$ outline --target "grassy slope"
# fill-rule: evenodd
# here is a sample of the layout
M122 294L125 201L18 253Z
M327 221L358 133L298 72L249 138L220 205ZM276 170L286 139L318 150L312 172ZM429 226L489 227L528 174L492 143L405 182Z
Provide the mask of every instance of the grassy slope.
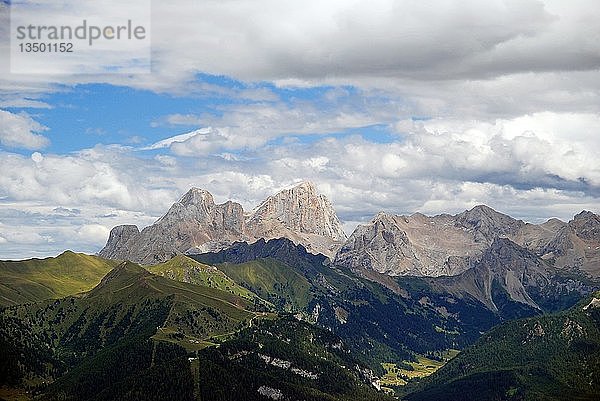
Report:
M254 313L247 311L254 306L250 301L237 295L214 288L176 281L155 275L132 263L125 263L109 273L98 286L85 295L85 300L90 303L109 306L113 305L132 304L139 305L146 300L157 300L168 301L170 305L170 310L162 325L165 328L175 328L177 332L200 339L204 339L216 334L222 334L234 330L253 317Z
M357 379L361 373L355 369L355 361L332 333L292 319L281 323L267 319L252 319L258 314L248 311L254 304L246 299L226 291L172 280L154 275L133 263L123 263L108 273L95 288L82 295L30 305L13 306L3 311L0 317L4 319L19 319L10 326L0 327L0 338L27 341L32 350L23 355L19 349L11 353L15 363L24 355L31 355L29 367L38 381L26 380L31 384L45 380L58 379L45 390L41 399L88 399L97 400L120 399L191 399L191 372L186 355L176 348L163 348L170 343L180 344L191 338L210 339L217 335L230 333L219 348L214 347L200 351L202 368L200 376L202 399L219 399L219 394L228 394L228 399L236 399L242 393L249 399L262 399L258 391L260 386L273 386L288 394L305 399L326 400L377 399L381 396ZM302 369L298 371L265 363L259 353L291 361L292 367ZM302 377L303 371L317 373L318 379ZM237 362L231 360L230 351L244 356ZM238 334L242 327L247 327L243 334Z
M280 262L273 259L261 259L240 264L230 264L226 263L218 266L225 274L241 285L250 289L261 297L279 306L281 309L289 311L296 311L305 309L311 299L310 289L311 285L304 276L288 266Z
M173 280L153 274L133 263L127 262L114 269L91 291L85 295L85 299L108 298L113 302L127 302L136 301L148 297L158 297L175 296L176 300L183 303L191 303L226 309L232 308L236 310L251 306L249 301L237 295L219 289Z
M203 264L183 255L178 255L170 260L160 264L144 267L149 271L154 274L178 281L214 288L225 291L249 300L254 301L258 296L238 284L221 271L214 267L209 265Z
M117 263L94 256L67 251L56 257L41 259L32 259L21 261L0 261L0 306L4 306L30 302L35 302L47 299L56 299L90 290L100 282L101 278L113 268Z
M95 356L99 350L133 342L147 341L152 338L186 346L192 339L198 343L216 336L234 332L248 325L257 314L249 310L255 305L248 300L231 293L212 288L176 281L154 275L135 264L125 262L110 271L94 289L78 296L24 305L17 305L4 309L0 315L0 351L6 356L4 369L15 372L11 384L26 383L32 384L62 376L65 371L88 361L102 368L104 362L97 360Z
M514 400L593 400L600 394L600 308L582 308L590 302L590 298L569 310L558 314L507 322L486 333L482 338L426 380L418 392L408 396L408 400L461 400L473 397L483 400L501 399ZM594 295L600 298L600 292Z

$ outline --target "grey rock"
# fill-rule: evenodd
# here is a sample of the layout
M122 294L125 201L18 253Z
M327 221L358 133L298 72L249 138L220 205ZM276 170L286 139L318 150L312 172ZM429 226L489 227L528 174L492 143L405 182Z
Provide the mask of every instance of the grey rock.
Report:
M432 217L417 213L410 216L395 216L380 212L370 223L358 227L335 256L334 263L355 270L372 269L378 272L393 275L439 276L459 274L469 268L469 260L482 254L494 239L494 229L504 233L499 227L504 228L504 222L514 226L519 226L516 220L496 212L484 206L479 206L467 212L452 216L446 214Z
M139 235L139 230L137 226L133 225L121 225L113 228L110 232L106 247L100 252L100 256L108 258L112 255L126 254L131 251L128 247L129 241Z
M554 234L546 244L537 253L544 259L550 262L554 267L562 269L574 269L579 270L593 277L600 277L600 216L588 211L582 211L566 224L562 225Z
M567 278L557 274L557 270L531 251L518 245L509 239L497 237L481 256L478 260L472 260L471 268L459 275L450 277L440 277L431 281L432 287L443 293L448 293L458 298L474 298L483 303L486 307L502 316L512 317L545 311L563 297L567 298L575 292L578 296L592 292L595 286L586 280L582 281L571 278Z
M267 239L284 237L304 246L312 253L322 253L331 257L346 238L340 222L327 198L318 194L312 183L303 183L295 187L281 192L268 198L253 212L246 215L241 205L230 201L217 205L209 191L193 187L159 219L153 224L139 232L136 226L118 226L112 229L107 245L99 252L100 256L110 259L127 260L143 264L153 264L163 262L180 253L200 253L220 250L238 241L253 242L261 238Z
M208 249L216 248L221 244L229 244L237 240L249 240L248 236L244 234L244 218L242 206L233 202L227 202L219 205L215 204L212 195L207 191L193 187L176 203L172 205L168 212L152 225L145 228L136 235L130 235L126 238L110 235L106 246L100 251L99 255L108 259L128 260L143 264L154 264L168 260L174 256L183 253L190 248L201 245ZM121 231L120 226L111 230L117 232Z
M369 271L396 276L404 275L427 276L431 277L457 275L469 269L498 238L507 238L532 252L557 268L571 268L578 269L594 277L600 276L600 219L596 214L584 211L568 223L553 219L539 225L527 223L498 212L486 206L481 205L454 216L446 214L430 217L417 213L410 216L396 216L381 212L370 222L357 228L335 256L334 263L369 276Z
M294 187L281 191L262 202L248 217L246 222L248 231L258 238L270 239L277 238L290 238L294 243L304 245L309 252L325 254L327 256L332 256L347 238L340 222L329 200L323 195L318 194L313 184L309 182L304 182Z

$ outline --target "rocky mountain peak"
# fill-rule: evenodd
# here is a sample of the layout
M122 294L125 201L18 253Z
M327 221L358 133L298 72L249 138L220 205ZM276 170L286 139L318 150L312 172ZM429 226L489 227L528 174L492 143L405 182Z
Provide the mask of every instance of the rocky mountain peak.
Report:
M513 235L525 224L522 220L517 220L509 216L496 211L488 206L482 205L478 205L469 210L462 213L456 216L457 223L465 228L474 230L476 233L476 240L490 243L498 236L506 236Z
M584 210L574 216L574 220L585 219L585 220L590 219L598 219L598 216L594 213L590 211Z
M291 191L302 191L311 192L315 194L317 193L317 191L316 187L312 182L308 181L302 181L302 182L286 190Z
M254 242L258 239L287 238L306 247L309 252L320 253L332 257L342 244L346 237L341 224L329 200L323 195L318 194L315 185L309 182L303 182L293 187L285 189L263 201L251 214L245 214L241 205L230 201L220 204L215 204L213 197L208 191L198 188L192 188L186 193L155 223L139 232L136 226L119 226L114 229L105 247L101 250L100 255L112 259L128 259L139 263L150 264L162 262L180 253L198 253L223 249L238 241Z
M592 241L600 241L600 217L592 212L584 210L575 216L568 224L572 231L579 237L585 240Z
M390 215L384 212L378 213L368 224L359 226L336 255L335 263L361 272L371 270L392 275L415 275L428 276L457 275L469 269L473 262L479 259L489 247L488 253L496 260L501 260L503 254L514 255L520 247L509 240L514 240L520 245L542 249L554 234L554 227L561 228L555 222L543 228L522 222L484 205L480 205L454 216L444 214L433 216L427 216L421 213L414 213L408 217Z
M185 206L193 205L198 206L211 206L215 205L213 197L211 193L203 189L192 187L187 193L183 195L179 201L179 203Z
M285 189L269 197L258 206L249 216L247 223L251 230L255 231L259 237L267 238L276 238L277 233L282 237L290 237L284 234L285 229L301 234L319 235L330 238L336 241L342 241L347 238L340 222L329 200L323 195L318 194L314 184L307 182L303 182L298 185L289 189Z
M374 223L378 221L383 221L393 219L393 215L388 213L384 211L379 211L373 218L370 223Z
M460 220L474 225L481 222L491 222L495 223L505 221L515 221L512 217L501 213L485 205L478 205L473 207L473 208L462 213L457 216Z

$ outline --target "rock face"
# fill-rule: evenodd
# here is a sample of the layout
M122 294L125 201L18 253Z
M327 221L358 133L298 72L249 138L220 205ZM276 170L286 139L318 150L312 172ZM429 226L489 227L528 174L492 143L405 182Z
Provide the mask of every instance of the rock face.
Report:
M456 275L468 269L470 258L481 255L493 240L493 232L502 228L503 232L519 225L518 221L496 212L485 206L479 206L455 216L445 215L430 217L417 213L410 216L395 216L380 212L369 224L358 227L335 257L335 264L350 268L354 270L371 269L390 275L406 275L429 276Z
M499 236L514 236L525 224L523 221L517 220L507 215L498 212L484 205L480 205L455 216L455 226L466 229L468 232L472 233L473 239L477 242L489 243Z
M215 204L213 197L208 191L196 188L190 189L177 203L173 204L167 213L153 224L140 232L136 226L116 226L111 232L106 246L100 251L99 255L110 259L129 260L144 264L153 264L163 262L182 252L199 253L220 250L237 241L253 242L260 238L267 239L285 237L305 246L310 252L332 256L346 238L341 225L332 206L324 196L317 193L315 187L309 183L303 183L293 188L282 191L266 200L253 212L246 216L240 204L229 201L222 204Z
M122 225L115 227L111 230L107 244L107 246L103 251L105 255L112 254L116 255L121 254L125 254L129 252L128 244L131 239L139 236L140 232L137 226L133 225ZM107 248L110 243L110 249Z
M288 238L296 243L305 245L308 251L332 255L342 244L347 238L340 222L329 200L323 195L318 194L313 184L305 182L290 189L284 190L266 199L249 215L246 222L248 230L256 237L268 239L277 238Z
M555 266L561 268L574 268L585 272L594 277L600 277L600 216L585 210L578 214L567 224L560 226L553 236L538 253Z
M595 277L600 276L600 218L593 213L583 211L567 224L555 218L539 225L525 223L482 205L454 216L445 214L430 217L417 213L410 216L395 216L380 212L369 224L359 226L337 253L334 260L334 264L358 271L366 272L373 271L389 275L444 276L457 275L471 268L484 254L497 238L507 238L546 260L555 267L579 269Z
M467 294L485 304L491 311L500 312L507 305L508 301L514 301L533 309L542 310L530 294L538 294L551 283L552 273L550 268L536 255L506 238L497 237L490 246L485 250L480 259L473 262L471 269L458 276L442 278L438 283L442 285L447 292L460 297Z
M469 269L457 276L430 278L429 282L433 289L441 293L446 293L461 299L476 299L502 318L524 317L543 312L553 312L575 303L583 295L591 293L597 285L587 279L571 275L563 275L561 269L556 269L533 252L518 245L506 237L496 237L491 244L478 259L472 259Z

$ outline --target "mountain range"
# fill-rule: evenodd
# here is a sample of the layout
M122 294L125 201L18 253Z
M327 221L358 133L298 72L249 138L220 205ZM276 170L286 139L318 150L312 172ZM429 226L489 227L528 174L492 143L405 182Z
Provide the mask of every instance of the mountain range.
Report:
M308 182L304 182L294 187L287 189L269 197L250 213L245 213L241 205L231 201L220 204L215 204L213 197L208 191L196 188L192 188L177 202L171 206L167 213L150 226L140 231L136 226L130 225L117 226L111 230L107 244L100 252L100 256L110 259L130 260L138 263L149 264L163 262L178 254L189 253L199 253L223 249L237 241L253 242L260 238L267 239L285 237L304 246L312 252L332 256L347 237L331 204L326 197L317 193L314 185Z
M577 270L593 277L600 277L600 216L585 210L566 223L554 218L542 224L526 223L481 205L456 215L443 214L431 217L418 213L408 216L393 215L383 212L378 213L369 223L358 226L348 239L329 200L319 193L311 182L304 182L294 187L283 190L265 200L250 213L245 213L240 205L231 201L215 205L212 195L206 190L192 188L157 221L140 232L136 226L124 225L113 228L106 245L99 253L103 258L129 260L144 264L163 262L178 254L191 254L222 250L235 242L253 242L259 239L286 238L304 246L309 252L325 254L337 265L367 274L371 271L392 275L429 276L433 277L458 275L471 268L498 237L505 238L529 250L555 268Z
M547 297L555 297L554 304L566 304L573 300L564 294L586 294L594 287L588 283L600 276L600 217L585 210L566 223L554 218L542 224L526 223L481 205L456 215L443 214L429 217L419 213L408 216L392 215L380 211L368 224L359 225L347 239L332 205L325 196L318 194L314 185L307 181L269 197L252 212L245 214L240 205L232 202L216 205L209 192L192 188L157 222L141 231L133 226L117 226L111 232L108 242L100 253L103 258L129 260L144 264L163 262L178 254L193 255L230 249L233 253L240 242L251 244L266 239L287 238L295 244L302 245L309 253L326 255L329 265L342 267L397 291L397 285L392 276L439 277L432 285L436 288L461 297L467 296L475 299L496 313L502 308L503 296L522 309L552 310Z
M484 205L480 205L454 216L446 214L431 217L418 213L408 216L398 216L380 213L367 224L358 227L335 256L335 263L356 270L374 270L378 272L393 275L442 276L457 275L469 269L480 259L496 238L506 238L530 251L556 268L579 270L594 277L600 276L600 216L584 210L567 223L554 218L538 225L524 222L498 212Z
M250 400L323 400L388 399L389 394L409 399L472 399L478 395L485 400L569 399L575 388L580 399L593 399L597 391L598 329L600 218L584 210L567 223L553 218L542 224L526 223L481 205L456 215L425 216L419 213L404 217L381 212L347 237L330 202L306 182L271 196L247 214L237 202L216 203L208 191L192 188L150 227L116 226L99 256L66 252L54 258L0 262L0 399L35 397L42 400L127 399L235 400L242 394ZM584 381L561 369L593 371ZM519 346L526 350L521 359Z

